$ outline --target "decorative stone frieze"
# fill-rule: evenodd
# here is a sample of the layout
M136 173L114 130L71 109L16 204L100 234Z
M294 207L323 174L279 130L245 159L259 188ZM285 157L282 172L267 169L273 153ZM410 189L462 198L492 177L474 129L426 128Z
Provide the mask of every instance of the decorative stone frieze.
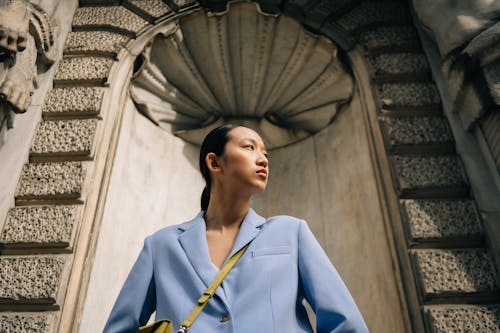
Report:
M402 107L413 107L434 106L440 103L440 98L434 82L413 82L411 83L386 83L378 85L377 88L379 96L382 106L387 108Z
M404 3L393 1L379 1L375 2L371 1L369 2L365 1L340 18L337 23L346 30L350 31L355 30L375 24L379 24L388 25L392 23L397 24L404 24L411 21L411 16L406 4Z
M359 35L358 39L360 43L370 50L378 49L381 50L393 51L417 49L420 46L416 29L412 26L382 26L371 29L365 31Z
M254 3L239 2L229 5L229 12L218 16L208 16L203 12L196 12L179 21L179 28L163 35L156 36L142 55L143 63L134 76L131 87L131 95L139 111L158 125L172 131L189 142L200 144L204 133L222 121L230 121L251 126L265 138L267 147L271 149L286 145L319 131L331 122L341 106L349 102L353 91L353 80L337 56L338 51L335 45L323 37L309 33L296 21L286 16L278 17L262 14Z
M115 57L121 49L126 45L130 38L121 34L107 31L79 31L77 32L70 32L66 41L64 52L66 55L75 54L110 55Z
M125 4L130 7L136 11L139 10L143 15L145 14L151 20L157 19L171 12L171 10L165 2L161 0L124 0Z
M40 5L27 1L0 1L0 8L0 118L0 136L5 128L13 128L13 113L25 113L31 104L31 98L35 87L34 83L39 71L43 71L48 68L54 63L57 53L56 40L49 16Z
M428 73L430 69L425 56L423 53L393 53L389 54L381 54L368 59L375 70L375 76L388 75L395 75L409 73L409 79L416 73Z
M493 263L488 253L483 249L476 249L444 250L430 249L428 250L417 250L413 251L421 280L422 290L426 295L435 294L469 293L494 291L498 288Z
M12 257L8 256L1 256L0 259L0 289L0 299L23 303L39 303L52 304L56 302L59 284L64 265L66 260L64 256L16 256ZM0 300L0 307L2 303Z
M16 199L31 200L54 198L52 199L76 199L80 197L82 191L84 171L83 162L62 162L58 163L36 163L26 164L23 169L16 193Z
M412 239L455 239L478 238L482 233L482 228L480 224L479 217L472 200L461 199L463 200L401 200L406 222L409 227L410 235Z
M38 314L30 313L4 313L0 314L0 332L9 333L49 333L51 326L55 319L55 314L51 312L37 313Z
M90 155L97 126L97 119L87 119L85 120L69 120L47 121L41 122L38 129L30 151L31 156L58 155Z
M394 156L393 158L398 180L399 188L403 190L427 187L449 187L464 186L465 184L463 177L462 168L457 157L453 156L425 157L403 156Z
M104 95L105 89L96 87L72 87L70 88L58 88L51 90L45 103L43 109L43 114L45 118L61 118L88 116L94 116L100 113L101 106Z
M431 332L436 333L461 332L497 333L500 329L500 305L444 305L440 306L427 307L426 311L430 324Z
M99 84L103 85L106 82L109 75L110 69L114 60L106 57L76 57L74 58L65 58L60 62L54 78L55 84L64 84L69 82L82 81L87 81L90 83Z
M47 206L17 207L10 210L8 214L5 226L0 237L0 242L3 247L43 246L48 247L56 247L67 246L70 244L73 226L79 216L80 206Z
M445 118L441 117L381 117L381 121L384 129L387 134L390 146L399 145L412 145L421 144L444 143L450 143L454 141Z
M125 34L131 37L135 37L139 32L148 26L148 22L142 18L126 8L121 6L109 6L105 7L83 7L76 10L73 20L73 27L75 30L88 29L92 28L97 29L108 28L114 31Z

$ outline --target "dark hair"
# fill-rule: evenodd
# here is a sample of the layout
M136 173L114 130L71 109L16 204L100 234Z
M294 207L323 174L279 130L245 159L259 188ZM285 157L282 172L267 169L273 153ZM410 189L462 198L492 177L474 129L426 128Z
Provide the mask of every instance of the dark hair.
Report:
M210 198L211 182L210 173L205 161L206 155L212 152L218 156L221 156L224 152L225 145L230 139L229 132L234 128L238 127L238 125L229 124L225 124L211 130L205 137L201 146L199 161L200 172L205 180L206 184L201 196L201 209L206 211L207 210Z

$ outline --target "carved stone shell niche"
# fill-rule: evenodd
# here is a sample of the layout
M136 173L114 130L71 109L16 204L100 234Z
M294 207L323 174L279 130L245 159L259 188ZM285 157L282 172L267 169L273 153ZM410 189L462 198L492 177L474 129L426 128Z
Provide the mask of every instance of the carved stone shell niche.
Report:
M328 39L308 32L295 19L282 15L271 15L261 12L257 4L242 2L231 4L225 13L214 15L199 11L179 19L175 27L168 32L156 35L137 60L136 69L131 84L131 95L139 111L156 124L174 133L189 142L199 144L207 132L223 123L235 123L251 127L260 133L270 149L285 146L315 133L330 124L341 107L349 102L353 92L353 79L338 57L337 47Z

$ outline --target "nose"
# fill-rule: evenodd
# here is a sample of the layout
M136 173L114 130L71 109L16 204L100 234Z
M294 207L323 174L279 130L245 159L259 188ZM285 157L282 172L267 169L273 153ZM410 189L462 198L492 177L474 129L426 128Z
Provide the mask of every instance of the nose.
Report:
M262 153L260 153L258 158L257 163L260 166L267 167L268 165L268 160L266 156Z

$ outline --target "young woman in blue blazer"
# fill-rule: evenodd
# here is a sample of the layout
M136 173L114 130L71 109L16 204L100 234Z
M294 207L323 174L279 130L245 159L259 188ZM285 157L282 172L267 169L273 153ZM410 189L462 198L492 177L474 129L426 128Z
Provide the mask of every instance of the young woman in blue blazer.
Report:
M191 327L190 333L290 333L313 332L303 302L307 299L316 315L316 332L368 332L367 327L352 297L328 258L304 221L290 216L261 217L249 207L252 194L264 191L267 184L269 167L265 145L257 132L245 127L225 124L209 132L202 145L200 155L200 170L207 183L202 195L201 211L193 220L162 229L145 239L144 246L117 299L104 329L105 333L137 332L138 327L146 324L154 310L158 319L169 318L177 328L195 306L199 297L214 279L227 259L250 242L248 248Z

